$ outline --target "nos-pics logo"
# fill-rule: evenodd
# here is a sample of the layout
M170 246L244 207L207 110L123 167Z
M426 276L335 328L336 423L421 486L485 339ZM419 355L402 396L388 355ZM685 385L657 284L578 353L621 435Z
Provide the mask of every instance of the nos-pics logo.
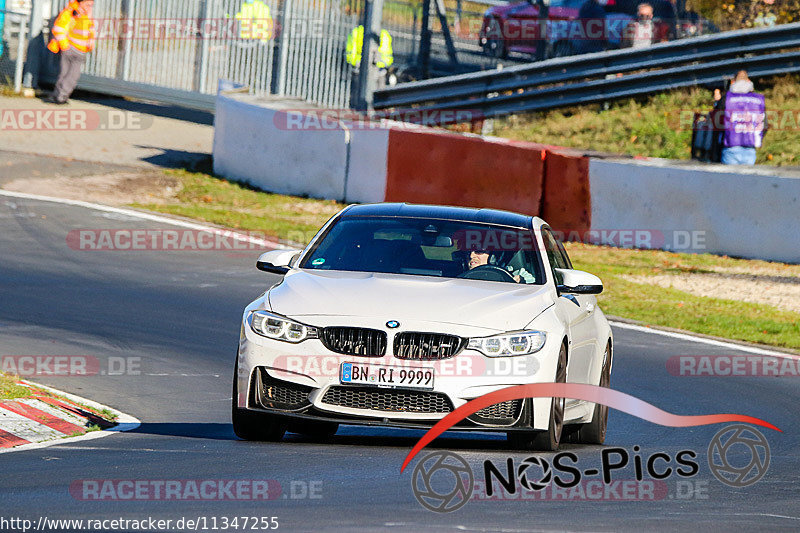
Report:
M708 465L715 478L723 484L737 488L747 487L759 481L767 472L770 461L770 448L767 440L762 433L748 425L739 424L725 427L712 437L708 450ZM458 454L443 450L430 453L417 463L412 474L412 490L418 502L428 510L441 513L452 512L464 506L472 498L475 485L475 476L469 464ZM550 461L533 455L519 463L515 473L520 487L532 491L542 491L550 485L555 476ZM696 474L696 469L690 475Z

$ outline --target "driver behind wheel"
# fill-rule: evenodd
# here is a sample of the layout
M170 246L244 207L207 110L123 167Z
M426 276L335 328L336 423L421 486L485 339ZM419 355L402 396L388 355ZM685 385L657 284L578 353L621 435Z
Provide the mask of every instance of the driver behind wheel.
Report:
M469 270L476 268L483 265L489 265L491 256L490 252L485 250L474 250L470 252L468 264ZM513 270L513 267L509 266L507 268L511 273L514 279L518 283L535 283L535 279L533 275L528 272L522 267L517 270Z

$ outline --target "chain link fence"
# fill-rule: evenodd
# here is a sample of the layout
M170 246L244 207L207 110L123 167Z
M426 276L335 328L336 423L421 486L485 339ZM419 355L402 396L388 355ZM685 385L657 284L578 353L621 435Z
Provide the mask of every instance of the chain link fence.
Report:
M104 0L94 4L93 18L97 21L97 42L82 71L97 84L97 79L106 79L116 87L122 82L207 95L215 95L220 78L246 87L251 94L297 97L323 106L349 107L352 73L345 60L347 36L360 21L360 12L351 10L337 0ZM44 43L55 16L69 1L55 0L44 22ZM57 72L56 56L44 52L43 77L52 80Z
M23 12L2 9L4 3L0 0L0 87L9 90L20 91L27 44L27 15Z

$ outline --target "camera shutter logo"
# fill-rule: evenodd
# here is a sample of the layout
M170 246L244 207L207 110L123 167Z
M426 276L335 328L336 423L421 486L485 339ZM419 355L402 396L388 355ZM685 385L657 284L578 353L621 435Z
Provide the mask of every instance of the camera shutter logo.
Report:
M739 424L726 427L718 432L712 439L708 448L708 462L713 475L722 483L733 487L742 488L753 484L760 480L766 473L770 462L770 448L767 440L762 433L747 425Z
M474 488L474 475L470 466L462 457L454 453L446 451L437 451L428 455L418 463L414 469L412 477L412 490L418 502L427 509L436 512L445 513L454 511L465 505L471 498Z
M536 491L540 491L547 487L550 483L552 478L552 470L550 464L545 460L535 456L531 456L524 460L518 467L517 476L521 486L529 490ZM540 469L542 473L538 480L532 481L534 478L531 467L535 467ZM532 474L529 479L529 472Z

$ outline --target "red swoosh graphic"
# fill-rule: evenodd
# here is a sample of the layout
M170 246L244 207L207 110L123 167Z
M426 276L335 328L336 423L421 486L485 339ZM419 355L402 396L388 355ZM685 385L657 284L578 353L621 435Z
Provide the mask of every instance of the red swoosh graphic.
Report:
M453 411L436 423L418 442L407 456L401 468L401 473L419 452L432 441L454 425L483 408L505 401L527 398L551 397L576 399L604 405L659 425L675 427L687 427L732 422L749 423L782 432L779 428L761 419L745 415L731 414L721 414L686 416L669 413L631 395L607 388L586 384L554 383L538 383L510 387L492 392L472 400Z

